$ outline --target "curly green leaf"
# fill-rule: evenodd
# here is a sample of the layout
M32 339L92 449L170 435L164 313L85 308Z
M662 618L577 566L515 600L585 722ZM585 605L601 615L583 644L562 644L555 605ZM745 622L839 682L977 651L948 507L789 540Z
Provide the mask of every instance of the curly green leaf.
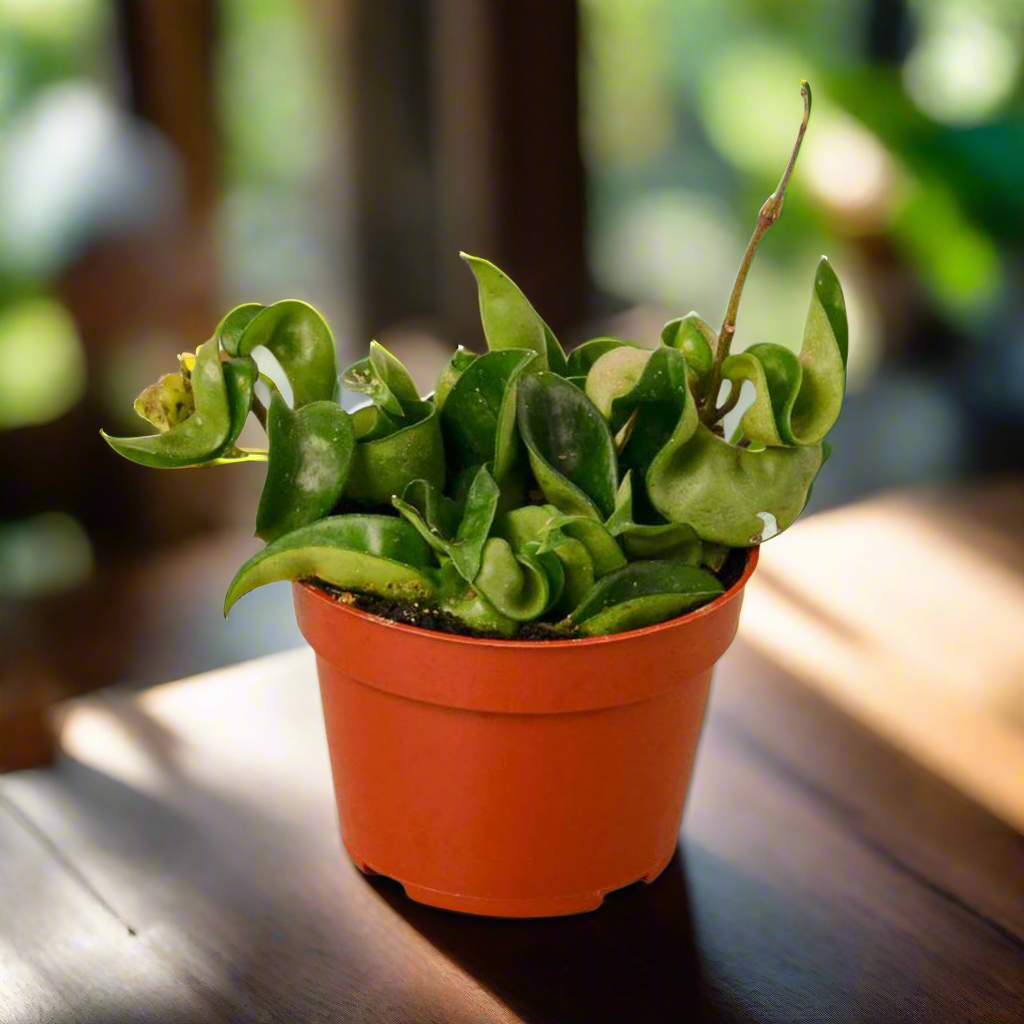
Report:
M796 356L784 347L768 343L757 344L723 361L722 376L736 383L747 380L754 385L755 399L740 421L743 434L750 440L773 446L814 444L822 440L838 418L845 391L848 331L844 299L839 281L827 260L822 258L817 271L800 354Z
M321 520L280 537L246 562L240 569L229 586L224 603L225 616L241 597L260 586L284 580L320 580L345 589L405 600L432 600L436 594L433 556L430 548L409 524L397 517L370 515L342 515Z
M312 306L298 300L282 300L269 306L252 303L237 307L222 320L215 335L226 352L235 356L248 356L258 345L267 348L277 359L291 384L296 409L312 401L335 399L337 393L338 373L334 341L326 321Z
M668 521L691 525L702 539L735 547L747 547L761 542L791 526L802 510L810 487L822 463L822 444L789 448L768 447L758 452L733 446L696 421L696 414L684 415L677 432L653 462L647 476L647 488L652 504Z
M515 465L519 445L515 427L517 382L520 376L537 358L531 350L505 349L485 353L467 365L449 392L440 413L440 417L449 465L454 472L486 463L493 463L495 478L501 481Z
M692 526L684 523L664 523L654 524L638 523L634 520L632 482L632 472L627 472L619 489L615 511L606 523L607 530L618 539L630 560L656 559L676 559L695 566L701 564L702 542Z
M378 439L359 441L356 446L344 494L352 500L374 505L390 505L393 497L402 494L410 482L421 479L441 489L445 480L444 448L436 410L430 401L406 404L406 416L402 423L408 424Z
M448 497L442 494L438 487L425 480L419 479L410 482L405 488L401 497L392 497L392 504L398 511L420 534L438 554L448 558L450 542L459 526L460 514L457 504Z
M526 551L516 555L506 540L495 537L487 540L483 549L481 566L473 585L498 612L517 622L528 621L541 617L558 599L564 582L560 563L556 557L543 558Z
M442 565L439 576L439 607L459 619L472 628L482 632L495 633L506 638L511 638L519 627L516 621L502 614L476 589L468 583L452 563L449 561Z
M266 479L256 514L256 535L268 542L324 517L334 508L344 489L356 442L350 417L338 404L328 401L310 402L293 412L279 393L273 393L268 418L269 460Z
M723 592L722 584L712 575L701 569L675 561L646 561L635 563L606 576L595 584L573 612L570 619L584 635L602 635L640 628L662 622L714 599Z
M695 312L691 312L684 317L669 321L662 330L661 338L664 345L682 352L689 371L690 386L694 395L702 395L707 386L713 366L713 353L717 345L717 334L711 326Z
M613 511L618 480L615 447L606 423L591 401L575 387L554 373L530 373L519 380L518 407L518 425L529 455L530 463L539 486L548 501L566 513L582 515L602 520Z
M419 402L419 396L411 376L399 360L375 341L371 341L369 356L354 363L345 370L341 377L342 386L350 392L364 394L389 417L400 419L405 415L403 404Z
M216 340L212 339L202 345L198 351L191 382L195 406L193 413L186 419L162 433L133 438L114 438L101 431L101 435L114 450L124 457L143 465L155 468L177 468L193 465L217 458L234 440L230 436L232 421L227 389Z

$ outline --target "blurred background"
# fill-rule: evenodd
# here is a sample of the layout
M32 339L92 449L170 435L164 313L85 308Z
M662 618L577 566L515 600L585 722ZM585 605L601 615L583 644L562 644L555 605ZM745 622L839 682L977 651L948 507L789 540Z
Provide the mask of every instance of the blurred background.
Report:
M253 593L225 625L219 614L223 590L237 566L254 548L252 518L264 471L258 464L184 473L148 471L116 458L97 434L146 432L130 409L134 395L207 337L232 304L300 296L323 310L334 329L342 366L359 356L374 336L405 359L425 391L455 343L481 346L474 283L456 255L460 248L495 260L519 283L567 346L605 332L653 345L665 320L694 309L717 325L758 210L779 179L800 118L799 79L814 85L814 116L781 219L762 244L745 293L735 348L770 340L798 348L817 257L827 252L844 282L851 321L850 394L811 511L841 507L899 487L940 484L949 501L970 510L976 480L1001 478L1002 522L1020 515L1024 418L1024 2L1012 0L216 0L0 0L0 705L58 697L111 683L150 684L299 643L284 584Z

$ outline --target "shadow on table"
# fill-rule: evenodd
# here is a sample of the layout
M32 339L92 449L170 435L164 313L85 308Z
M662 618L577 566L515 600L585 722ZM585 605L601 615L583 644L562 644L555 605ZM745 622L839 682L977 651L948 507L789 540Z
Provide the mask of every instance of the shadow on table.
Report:
M528 1021L644 1022L650 1024L688 1019L715 1020L700 965L691 922L684 850L678 847L673 860L653 884L638 883L609 895L599 911L577 916L536 920L489 919L439 910L410 901L398 883L379 876L367 880L386 903L450 959Z

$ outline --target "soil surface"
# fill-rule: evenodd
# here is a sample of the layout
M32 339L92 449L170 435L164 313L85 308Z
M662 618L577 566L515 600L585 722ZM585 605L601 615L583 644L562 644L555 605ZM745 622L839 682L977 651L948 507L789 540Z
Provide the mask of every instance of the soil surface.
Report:
M318 587L339 601L366 612L395 622L434 631L481 639L509 640L497 633L474 629L453 615L430 606L344 590L329 584L312 581ZM531 622L523 624L512 639L516 641L546 641L578 638L578 631L543 622ZM746 549L732 549L721 569L715 575L727 590L740 579L746 562Z

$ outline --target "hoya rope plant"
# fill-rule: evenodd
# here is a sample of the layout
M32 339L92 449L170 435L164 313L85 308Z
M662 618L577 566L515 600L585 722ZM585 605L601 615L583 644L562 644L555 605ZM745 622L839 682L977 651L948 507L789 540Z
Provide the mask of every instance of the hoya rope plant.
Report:
M779 214L810 114L810 90L803 82L804 113L794 149L778 187L761 209L718 334L695 312L667 323L655 349L603 336L566 353L518 287L490 261L462 254L476 278L486 353L456 350L431 395L422 397L401 362L377 343L339 378L342 387L366 397L365 405L350 414L339 405L335 345L325 320L299 300L243 305L230 312L196 353L141 394L134 408L160 432L139 438L104 438L120 455L149 466L169 468L267 461L266 480L256 513L256 533L267 546L243 565L227 589L225 613L250 590L276 580L309 580L431 613L430 622L457 620L471 630L513 638L531 623L549 623L548 635L603 635L664 621L711 600L724 590L719 574L731 549L754 546L789 527L800 514L829 449L824 439L839 413L845 389L847 325L842 289L827 259L818 263L800 353L767 341L730 354L741 293L755 250ZM291 406L251 355L259 345L273 353L292 387ZM268 437L267 450L240 449L235 443L250 412L256 414ZM754 396L731 440L723 437L722 418L737 405L743 381L753 384ZM254 394L257 380L269 388L269 407Z

